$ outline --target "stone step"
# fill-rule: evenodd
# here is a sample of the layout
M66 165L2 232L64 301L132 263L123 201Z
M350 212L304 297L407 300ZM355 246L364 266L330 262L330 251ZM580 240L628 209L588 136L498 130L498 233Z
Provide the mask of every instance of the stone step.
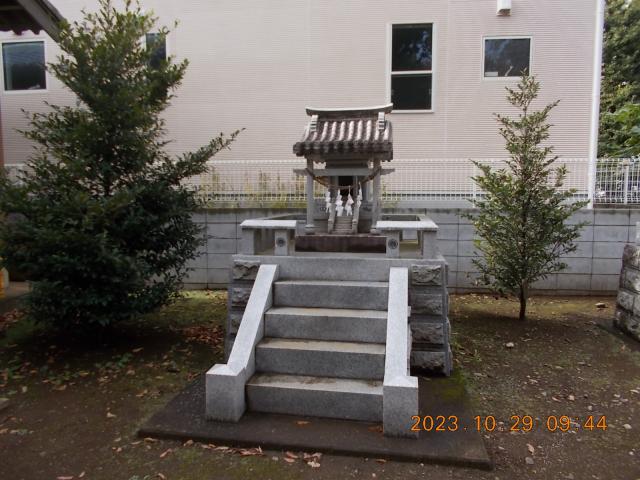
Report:
M253 411L306 416L312 416L365 421L382 421L383 382L363 380L263 373L254 375L246 385L248 408Z
M275 282L274 289L274 305L279 306L304 307L337 308L386 310L388 298L388 282L369 282L322 280L284 280Z
M308 339L379 343L386 343L386 323L387 311L327 308L277 307L273 307L265 314L265 336L270 337Z
M385 355L385 345L372 343L342 342L318 340L306 340L265 337L255 348L256 370L261 372L343 378L379 380L384 377Z

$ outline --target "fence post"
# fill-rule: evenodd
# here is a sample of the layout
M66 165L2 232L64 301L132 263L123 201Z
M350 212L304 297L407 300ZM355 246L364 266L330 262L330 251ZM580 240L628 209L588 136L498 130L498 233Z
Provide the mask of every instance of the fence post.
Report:
M628 193L630 166L630 162L627 158L623 160L624 174L623 197L623 203L626 204L628 203Z

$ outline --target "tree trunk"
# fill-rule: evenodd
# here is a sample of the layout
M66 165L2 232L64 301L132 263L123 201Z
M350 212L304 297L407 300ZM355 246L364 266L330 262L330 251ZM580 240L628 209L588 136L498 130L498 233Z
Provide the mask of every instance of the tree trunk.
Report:
M519 295L520 305L519 320L523 321L526 320L526 312L528 296L528 290L526 286L521 286L520 289Z

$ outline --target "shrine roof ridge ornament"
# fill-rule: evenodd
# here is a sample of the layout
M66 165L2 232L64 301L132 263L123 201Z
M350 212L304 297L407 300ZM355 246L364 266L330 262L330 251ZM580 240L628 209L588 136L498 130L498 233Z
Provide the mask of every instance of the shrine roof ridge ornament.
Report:
M351 108L316 108L308 107L305 111L311 116L311 120L307 125L300 141L294 144L293 151L297 156L313 156L315 160L319 157L327 158L349 156L365 156L370 155L381 160L391 160L393 156L392 125L390 121L385 119L385 114L391 112L393 108L392 104L378 106Z

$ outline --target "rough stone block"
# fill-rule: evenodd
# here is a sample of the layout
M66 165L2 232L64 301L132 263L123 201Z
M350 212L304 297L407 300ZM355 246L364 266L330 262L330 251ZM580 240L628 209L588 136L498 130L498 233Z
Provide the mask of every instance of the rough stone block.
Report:
M629 292L624 290L619 290L617 298L617 304L624 309L630 312L634 312L634 305L635 295Z
M233 306L246 306L250 296L251 292L251 288L241 287L231 287L230 290L230 301Z
M412 308L412 314L442 315L444 311L443 304L443 294L431 294L415 292L413 289L410 293L410 304Z
M237 333L245 310L238 310L230 309L228 315L228 333Z
M623 252L623 262L625 266L630 266L636 268L640 270L640 247L635 245L631 245L627 244L629 245L625 245Z
M614 321L614 325L622 331L640 342L640 317L639 317L620 309L617 309Z
M419 351L414 349L411 353L411 365L415 368L426 371L438 373L444 373L446 370L446 356L444 351Z
M632 269L624 268L621 277L621 286L626 289L640 294L640 272Z
M256 261L240 260L235 260L233 267L233 280L255 280L257 274L260 266L260 262Z
M442 272L443 270L442 265L411 265L411 281L413 285L442 285Z
M443 344L445 339L444 332L444 326L442 323L420 322L414 322L410 324L412 335L412 339L417 342L420 342L436 344Z

